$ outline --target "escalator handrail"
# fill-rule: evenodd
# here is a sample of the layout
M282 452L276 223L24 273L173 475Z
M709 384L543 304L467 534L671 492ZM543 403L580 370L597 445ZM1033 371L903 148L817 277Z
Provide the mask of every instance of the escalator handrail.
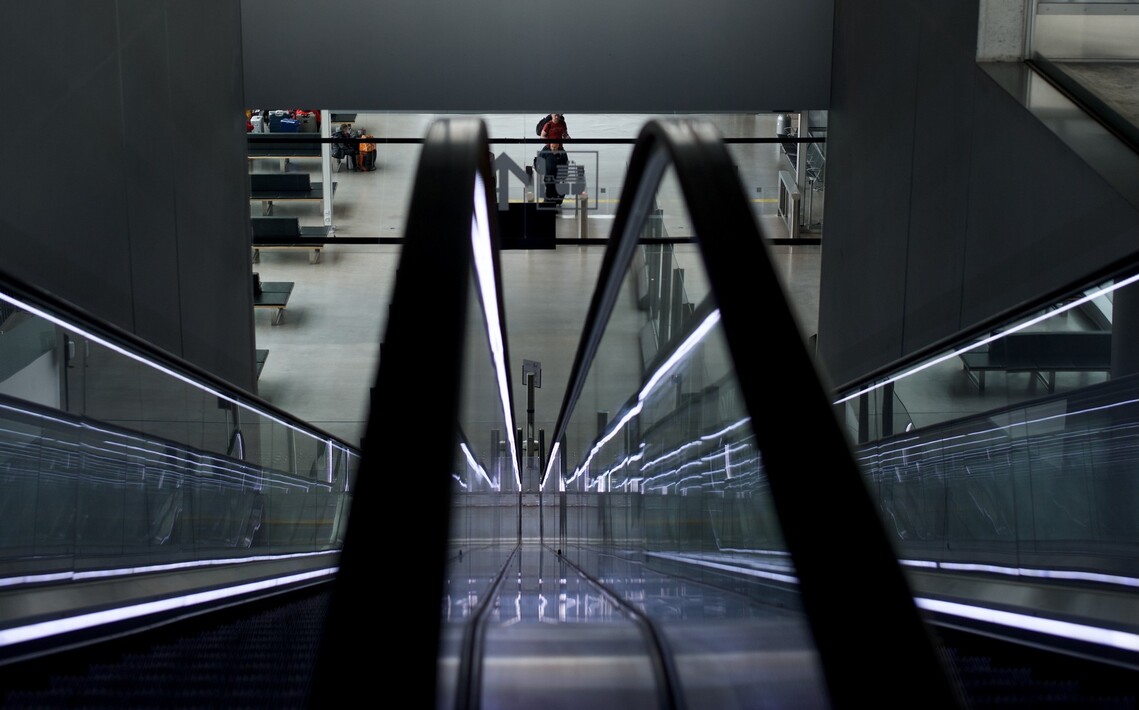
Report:
M710 291L720 309L723 334L734 362L748 364L737 371L741 391L752 421L788 550L796 568L802 600L816 641L831 698L837 705L853 705L871 697L889 702L888 695L915 687L926 688L925 702L932 707L962 707L962 693L951 679L920 614L831 403L830 393L808 350L728 153L715 128L706 123L679 119L646 123L634 148L617 213L552 440L561 441L603 335L648 212L647 206L667 165L674 167L707 271ZM851 549L833 549L833 540L817 534L819 516L841 531ZM871 638L881 653L866 653ZM763 339L755 338L757 321L762 323ZM890 680L902 676L911 682L897 685Z
M381 614L415 620L415 633L398 635L399 657L384 664L384 675L393 674L403 686L422 694L436 689L442 622L439 605L444 593L450 525L454 443L459 437L462 367L471 275L475 267L472 246L472 210L483 211L488 221L495 294L504 349L506 341L498 245L497 211L492 202L494 180L485 124L475 117L441 118L429 127L421 152L408 209L404 243L394 285L363 445L356 489L311 695L321 705L340 699L355 704L360 694L374 692L379 670L378 656L357 651L362 623ZM400 577L375 586L376 572L382 568ZM414 517L399 514L393 506L414 505ZM513 410L510 379L506 372L506 404ZM484 186L481 206L474 202L478 182ZM386 644L383 638L370 636L369 641Z

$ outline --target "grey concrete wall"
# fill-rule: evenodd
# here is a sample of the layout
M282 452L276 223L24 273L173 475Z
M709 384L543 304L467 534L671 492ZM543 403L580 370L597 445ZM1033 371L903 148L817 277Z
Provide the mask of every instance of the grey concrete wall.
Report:
M841 386L902 357L1095 272L1136 252L1137 210L976 64L978 0L930 3L919 0L837 0L833 86L828 121L828 183L822 263L817 353L833 384Z
M825 109L829 94L833 0L708 0L694 4L689 0L582 0L556 5L518 0L460 3L443 0L243 0L246 92L250 106L320 106L345 109L429 112L472 112L679 113Z
M240 6L227 0L47 0L38 3L0 3L0 94L4 99L6 127L0 134L0 155L9 169L0 198L0 267L244 388L255 388L248 189L244 144Z

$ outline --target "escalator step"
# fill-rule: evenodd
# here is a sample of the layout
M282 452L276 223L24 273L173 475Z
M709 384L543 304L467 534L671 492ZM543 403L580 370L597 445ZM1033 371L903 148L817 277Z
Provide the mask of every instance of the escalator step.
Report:
M224 707L228 709L263 707L303 707L322 632L322 623L330 592L322 586L285 595L275 600L196 619L193 624L148 634L114 645L90 647L63 669L57 668L29 673L27 683L18 684L19 674L9 674L0 695L0 707L10 709L72 707L96 708L149 707Z

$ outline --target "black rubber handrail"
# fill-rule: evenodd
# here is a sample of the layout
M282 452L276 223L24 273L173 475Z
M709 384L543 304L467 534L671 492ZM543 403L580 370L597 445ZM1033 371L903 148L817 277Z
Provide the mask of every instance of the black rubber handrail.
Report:
M830 401L830 392L816 368L723 142L709 123L674 119L647 123L635 145L607 250L571 372L570 382L551 441L561 441L599 346L664 169L674 167L707 271L710 291L720 310L721 325L733 362L744 364L736 372L758 443L786 544L796 568L802 600L817 645L831 699L837 706L857 706L873 697L875 703L898 707L913 703L911 688L923 688L922 705L928 707L961 707L963 695L952 679L919 612ZM857 551L837 548L819 532L814 520L827 519ZM756 320L764 323L764 339L754 338ZM877 651L866 653L871 638ZM829 495L819 496L820 487L827 487ZM851 581L873 579L873 585ZM763 416L776 409L779 417Z
M311 703L318 708L340 701L354 705L362 694L375 693L378 677L391 678L418 700L435 696L442 624L440 604L444 591L451 518L451 477L458 431L466 325L474 261L471 223L476 208L488 218L497 313L504 314L497 236L497 211L491 201L493 181L485 125L477 118L449 118L433 122L424 140L407 215L406 227L362 449L359 475L320 656L315 670ZM399 634L399 655L391 659L358 650L361 639L385 643L382 625L371 626L377 607L414 621L414 632ZM375 584L376 574L392 569L402 576L400 584ZM395 514L391 503L411 506L415 512L409 533L408 516ZM474 204L477 183L484 185L482 206ZM507 372L507 405L513 410L510 378ZM506 348L504 317L500 337Z

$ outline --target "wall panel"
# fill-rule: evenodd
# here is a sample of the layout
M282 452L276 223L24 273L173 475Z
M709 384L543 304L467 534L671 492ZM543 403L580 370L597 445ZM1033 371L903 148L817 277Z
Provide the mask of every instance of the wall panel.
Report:
M244 388L255 388L247 187L245 172L239 6L227 0L92 0L85 2L47 0L39 3L0 3L0 94L12 111L7 131L0 132L0 155L20 173L0 194L0 244L4 269Z
M1139 211L976 62L977 0L927 3L916 0L840 1L836 3L835 65L828 135L828 188L820 297L818 353L833 382L840 386L886 366L896 357L925 348L1071 283L1091 277L1111 265L1138 253ZM882 129L891 133L890 150L883 150L879 138L868 139L868 128L885 112L906 117ZM871 237L868 225L897 210L905 206L907 220ZM872 238L882 242L879 249L868 248L862 243ZM860 185L860 181L879 184L879 191Z
M425 112L484 112L681 113L825 109L829 92L833 0L755 1L709 0L696 4L686 0L582 0L558 7L521 0L457 3L446 0L243 0L246 93L252 107L307 105L348 109Z

